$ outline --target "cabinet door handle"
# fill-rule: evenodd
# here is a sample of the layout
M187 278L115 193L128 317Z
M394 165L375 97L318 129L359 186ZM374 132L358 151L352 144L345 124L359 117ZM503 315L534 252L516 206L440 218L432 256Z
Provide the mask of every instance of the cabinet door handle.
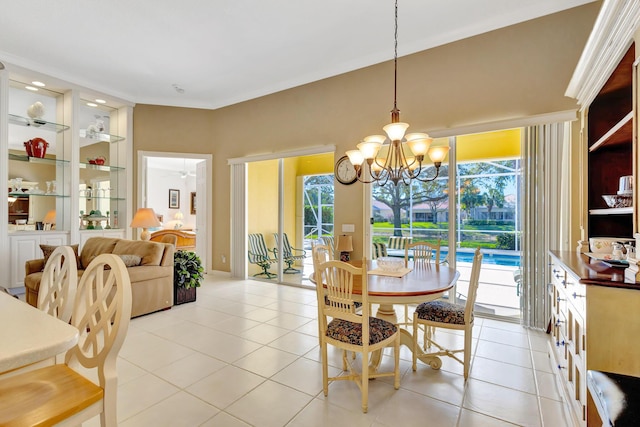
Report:
M575 299L579 297L586 297L583 295L577 294L575 291L572 295L574 299Z
M558 341L556 342L556 346L559 347L562 345L563 346L565 346L565 342L563 339L562 341Z

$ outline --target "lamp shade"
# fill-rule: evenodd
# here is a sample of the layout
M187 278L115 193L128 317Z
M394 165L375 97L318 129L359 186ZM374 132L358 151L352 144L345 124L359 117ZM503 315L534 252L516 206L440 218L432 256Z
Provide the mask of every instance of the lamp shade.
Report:
M49 211L48 211L43 220L43 223L48 224L55 224L56 222L56 212L55 210L51 210Z
M340 252L349 252L353 251L353 247L352 236L350 235L340 235L338 239L337 250Z
M157 227L161 225L155 213L152 208L139 208L136 213L130 225L133 228L143 228L143 231L139 237L143 240L149 240L150 235L147 229L151 227Z
M181 220L185 217L184 216L181 211L179 211L174 215L174 219L177 220Z

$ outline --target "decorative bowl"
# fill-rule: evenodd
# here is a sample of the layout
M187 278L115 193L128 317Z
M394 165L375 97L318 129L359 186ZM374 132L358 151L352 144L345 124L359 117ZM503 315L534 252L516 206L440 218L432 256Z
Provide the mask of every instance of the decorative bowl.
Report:
M611 208L616 208L631 207L633 200L632 196L622 195L601 195L607 205Z
M17 219L19 220L15 220L16 225L26 225L27 221L26 219Z
M404 267L404 258L388 257L380 257L376 260L379 268L385 271L394 272L399 270Z

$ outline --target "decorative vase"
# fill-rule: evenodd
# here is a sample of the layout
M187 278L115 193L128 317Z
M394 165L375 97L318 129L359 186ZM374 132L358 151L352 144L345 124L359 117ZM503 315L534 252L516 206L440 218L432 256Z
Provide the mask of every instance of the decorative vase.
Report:
M194 287L188 288L174 286L174 305L177 305L185 303L192 302L196 301L196 289L198 289Z
M41 138L35 138L27 142L30 146L32 154L32 157L40 158L44 158L46 154L46 150L50 144ZM27 153L29 153L29 149L27 147Z

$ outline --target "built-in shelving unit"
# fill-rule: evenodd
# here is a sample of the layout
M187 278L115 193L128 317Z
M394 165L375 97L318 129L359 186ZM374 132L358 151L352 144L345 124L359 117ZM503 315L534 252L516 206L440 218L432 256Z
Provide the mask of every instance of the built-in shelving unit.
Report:
M634 115L633 108L633 63L635 59L635 48L633 44L588 108L587 129L587 144L588 148L587 161L587 195L588 217L588 237L608 236L629 237L635 232L634 217L634 207L608 208L601 195L616 195L619 189L619 177L634 175L635 168L633 138ZM634 197L633 204L638 203Z

